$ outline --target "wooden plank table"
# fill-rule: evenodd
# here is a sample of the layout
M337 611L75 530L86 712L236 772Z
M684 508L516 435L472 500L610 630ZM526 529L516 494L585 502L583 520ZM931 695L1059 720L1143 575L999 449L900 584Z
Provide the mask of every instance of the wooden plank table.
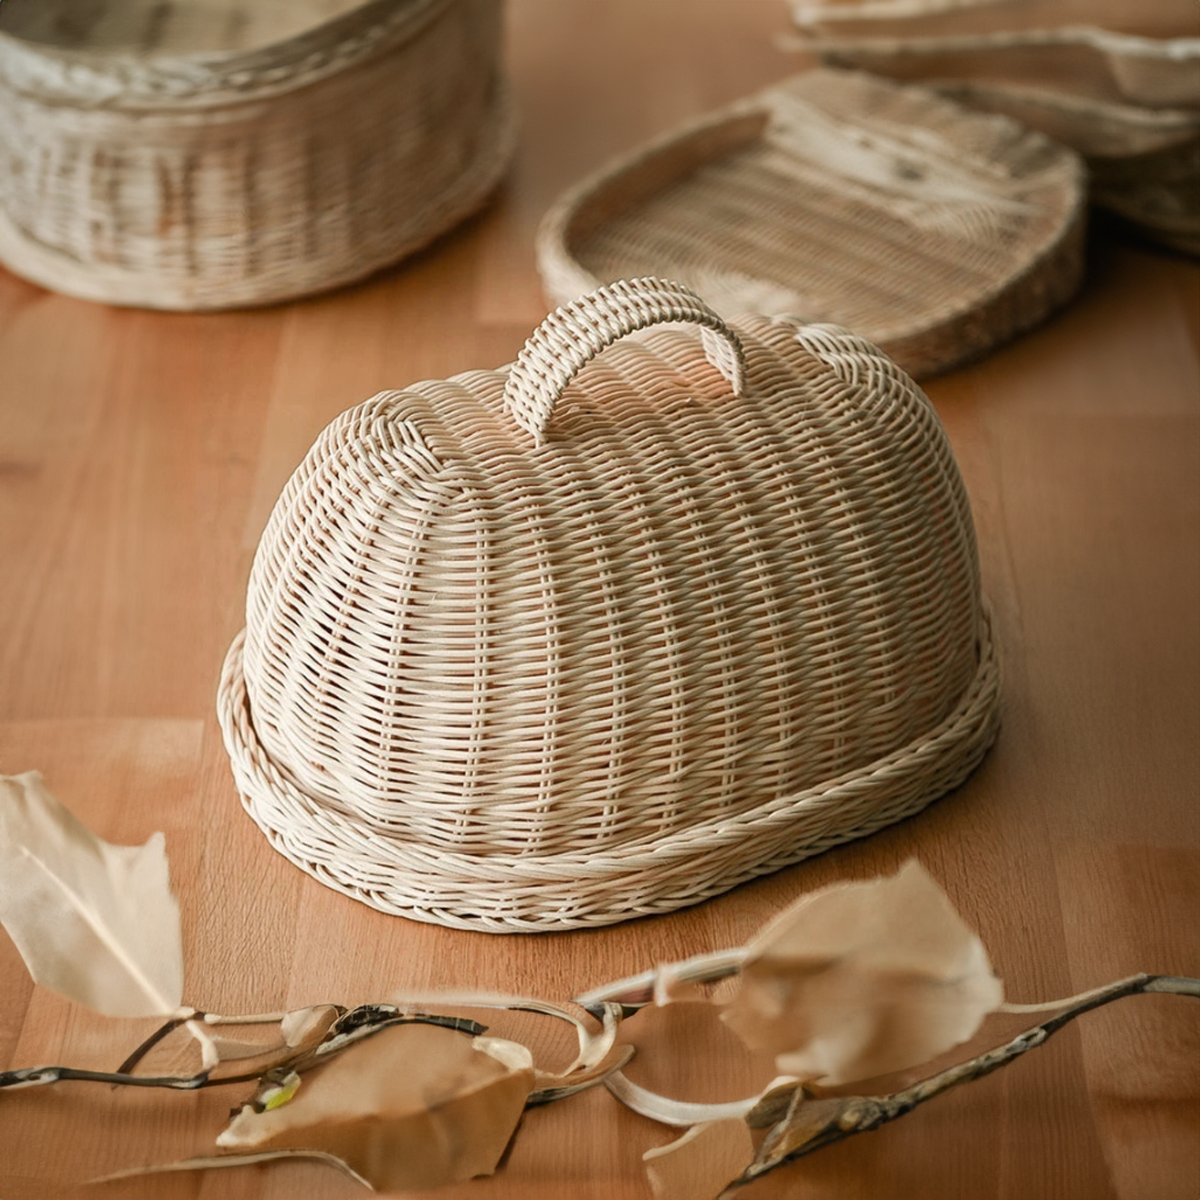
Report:
M162 828L183 913L188 1003L223 1013L386 998L402 990L465 987L560 998L661 961L738 943L795 896L834 881L871 877L919 856L981 935L1013 1001L1061 997L1141 970L1200 976L1200 279L1196 264L1094 229L1084 294L1052 322L975 366L928 383L970 489L1005 668L1003 732L992 756L964 787L917 818L688 911L600 931L508 938L451 931L385 916L325 889L274 854L239 806L212 707L222 657L241 620L246 578L260 528L291 469L331 417L382 388L510 360L544 312L531 239L545 205L580 173L680 120L779 79L797 67L773 40L787 25L776 0L511 0L509 54L524 118L521 148L508 181L487 212L410 262L361 286L287 307L209 316L123 311L52 295L0 271L0 771L41 770L54 791L104 838L131 844ZM788 1167L743 1193L757 1197L1194 1200L1200 1193L1200 1009L1178 997L1135 997L1082 1018L1028 1057L885 1128ZM0 1195L9 1200L83 1193L78 1182L121 1167L206 1153L243 1088L136 1093L80 1082L0 1095ZM650 1195L639 1156L675 1136L596 1091L529 1114L499 1174L430 1195L529 1200L632 1200ZM112 1070L148 1026L93 1016L32 984L8 937L0 933L0 1068L57 1062ZM641 1014L626 1027L639 1050L629 1077L682 1098L716 1101L752 1093L773 1074L703 1013L685 1008ZM85 1190L92 1197L352 1197L356 1186L319 1164L293 1163L110 1183ZM1032 1019L994 1016L971 1047L999 1043ZM509 1018L495 1025L562 1051L562 1036Z

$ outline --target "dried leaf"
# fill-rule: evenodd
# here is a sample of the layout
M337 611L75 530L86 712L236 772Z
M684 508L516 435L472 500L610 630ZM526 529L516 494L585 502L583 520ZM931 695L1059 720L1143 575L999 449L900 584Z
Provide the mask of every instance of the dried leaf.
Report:
M631 1045L613 1046L608 1055L600 1062L590 1067L558 1075L539 1071L535 1074L537 1088L529 1097L529 1105L551 1103L586 1090L607 1080L625 1067L634 1057L635 1047Z
M845 1108L857 1098L817 1098L808 1096L800 1087L793 1094L792 1101L782 1119L773 1127L761 1146L754 1164L760 1174L782 1164L792 1155L822 1135L832 1127L836 1127Z
M235 1167L279 1160L307 1158L323 1162L334 1167L370 1191L375 1190L370 1183L359 1175L345 1162L334 1155L314 1150L280 1150L257 1153L216 1155L142 1167L127 1168L90 1180L90 1184L99 1184L153 1174Z
M462 1007L538 1013L568 1022L576 1029L579 1045L578 1057L562 1074L589 1069L606 1056L613 1042L620 1017L620 1007L600 1005L596 1014L602 1021L602 1031L594 1035L574 1011L566 1006L538 999L502 993L453 991L448 990L417 995L401 994L393 1000L400 1011L414 1014L428 1012L431 1008Z
M961 920L940 888L917 862L909 861L895 877L829 888L806 896L764 928L748 947L741 990L722 1015L751 1048L773 1051L780 1072L838 1085L916 1066L968 1039L1002 999L1001 983L993 976L983 945Z
M745 948L739 948L706 953L677 962L661 964L652 970L604 984L577 997L576 1002L595 1016L603 1002L618 1003L626 1009L639 1008L651 1003L661 1006L668 1003L710 998L702 988L690 985L709 984L736 976L740 970L746 954Z
M96 837L50 793L37 772L0 778L0 917L36 982L109 1016L132 1017L171 1014L180 1007L183 987L183 962L178 902L170 890L163 834L156 833L141 847L114 846Z
M255 1150L298 1149L321 1150L335 1155L381 1190L418 1190L493 1172L517 1125L534 1082L534 1073L530 1064L528 1051L512 1042L499 1047L499 1039L472 1039L452 1030L424 1024L393 1025L352 1046L326 1064L305 1074L294 1100L261 1113L246 1105L217 1140L221 1148Z
M649 1150L642 1155L656 1200L713 1200L729 1182L739 1177L754 1158L754 1150L749 1129L743 1120L733 1118L694 1126L680 1138L667 1145Z
M619 1070L611 1073L604 1081L605 1087L614 1097L631 1110L660 1123L681 1128L728 1119L742 1120L756 1105L758 1097L723 1103L699 1103L676 1100L645 1089L634 1083Z
M253 1073L260 1074L302 1061L320 1045L340 1015L340 1011L336 1005L324 1004L287 1013L280 1023L280 1038L270 1043L244 1042L215 1035L214 1040L222 1064L230 1064L230 1070L216 1070L212 1077L216 1080L229 1076L240 1077Z
M338 1007L331 1004L321 1004L291 1011L285 1014L280 1023L281 1033L287 1045L294 1048L299 1048L313 1043L314 1034L319 1042L340 1014Z

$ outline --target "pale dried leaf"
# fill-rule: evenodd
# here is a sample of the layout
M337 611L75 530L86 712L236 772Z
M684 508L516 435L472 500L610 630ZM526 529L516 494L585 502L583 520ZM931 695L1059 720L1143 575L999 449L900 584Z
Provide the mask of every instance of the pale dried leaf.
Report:
M693 990L689 984L708 984L733 977L740 971L745 955L745 948L738 948L706 953L676 962L661 964L652 970L604 984L577 997L575 1002L590 1011L603 1002L618 1003L626 1007L640 1007L652 1002L660 1006L666 1003L696 999L698 994L709 1000L700 989Z
M217 1140L221 1147L253 1150L314 1149L334 1154L381 1190L418 1190L493 1172L522 1114L535 1077L531 1068L511 1069L498 1055L497 1039L484 1039L482 1048L459 1032L424 1024L393 1025L352 1046L322 1067L308 1072L291 1102L261 1113L246 1105ZM519 1051L504 1047L504 1058L517 1062Z
M471 1040L474 1048L488 1054L506 1066L511 1071L533 1070L533 1056L528 1048L520 1043L502 1038L480 1035Z
M751 1048L774 1052L779 1070L800 1078L838 1085L916 1066L968 1039L1002 1000L1001 984L993 975L982 943L961 920L940 888L916 861L909 861L896 876L825 889L804 897L764 928L748 947L740 991L722 1015Z
M321 1004L288 1012L282 1019L280 1026L281 1033L288 1046L295 1048L308 1044L316 1031L320 1030L320 1037L324 1035L338 1015L337 1007L330 1004Z
M737 1101L718 1103L700 1103L676 1100L645 1089L629 1080L619 1069L605 1077L604 1085L613 1096L632 1111L663 1124L681 1128L728 1119L742 1120L754 1107L758 1100L757 1096Z
M0 778L0 917L36 982L109 1016L134 1017L171 1014L179 1008L184 986L179 906L170 888L163 834L156 833L141 847L114 846L95 836L50 793L37 772Z
M321 1005L297 1011L305 1015L289 1023L288 1018L297 1014L287 1014L280 1023L279 1037L269 1043L253 1043L214 1035L214 1041L221 1063L209 1076L215 1081L259 1075L307 1060L320 1045L340 1012L335 1005Z
M800 1081L792 1076L779 1076L767 1085L745 1117L746 1123L753 1129L769 1128L784 1117L791 1105L798 1090L808 1095Z
M586 1040L581 1036L580 1050L574 1062L559 1074L563 1076L590 1072L609 1058L617 1037L622 1018L622 1009L620 1004L605 1002L599 1005L601 1029L597 1034L587 1036Z
M586 1090L607 1080L631 1061L635 1053L635 1046L626 1044L612 1047L609 1054L601 1061L587 1068L560 1074L539 1071L535 1072L536 1090L530 1095L529 1104L544 1104L559 1100Z
M303 1158L317 1160L334 1167L371 1192L375 1190L368 1180L359 1175L346 1163L334 1155L321 1151L300 1149L269 1151L257 1153L216 1155L147 1166L127 1168L89 1180L92 1185L154 1174L246 1166L272 1161Z
M644 1152L643 1159L656 1200L714 1200L729 1182L739 1177L754 1158L754 1150L749 1129L743 1120L734 1118L696 1125L673 1143Z
M655 1006L662 1007L675 1003L709 1003L709 995L703 984L683 979L664 967L660 967L655 982L652 1001Z
M542 1014L567 1022L575 1028L578 1037L579 1049L576 1059L558 1075L567 1075L577 1071L589 1071L607 1057L616 1037L622 1010L619 1004L602 1002L596 1005L600 1012L585 1008L576 1000L571 1007L538 999L502 993L481 993L457 991L441 991L419 995L401 994L393 999L397 1007L410 1014L426 1013L432 1010L450 1007L485 1008ZM598 1017L602 1023L600 1031L594 1034L573 1009L578 1009L590 1016Z

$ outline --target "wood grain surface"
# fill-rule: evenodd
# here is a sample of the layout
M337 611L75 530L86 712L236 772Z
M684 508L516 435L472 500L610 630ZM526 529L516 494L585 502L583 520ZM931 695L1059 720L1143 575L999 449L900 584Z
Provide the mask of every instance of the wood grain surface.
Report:
M508 53L524 119L521 148L508 182L484 214L412 261L360 287L281 308L195 317L113 309L52 295L0 271L0 772L42 771L54 792L105 839L133 843L163 829L184 917L187 1002L222 1013L387 998L401 990L468 986L560 998L658 962L737 943L798 894L834 881L871 877L918 855L981 935L1013 1001L1061 997L1141 970L1200 976L1200 274L1195 263L1140 247L1105 225L1092 231L1086 289L1052 322L975 366L928 383L968 482L1004 663L1004 724L997 748L968 784L914 819L691 910L600 931L512 938L456 932L385 916L325 889L274 853L240 808L212 709L222 655L241 622L246 578L260 529L288 474L329 419L380 389L509 361L545 311L531 246L538 218L559 190L588 169L679 121L781 78L799 65L776 45L788 16L777 0L510 0ZM1184 998L1135 997L1084 1017L1024 1059L891 1125L788 1167L744 1191L747 1200L957 1200L1195 1200L1200 1194L1200 1006ZM244 1086L185 1093L119 1091L78 1082L0 1095L0 1198L351 1198L358 1188L324 1166L302 1162L80 1186L105 1171L206 1153ZM675 1136L596 1091L529 1113L497 1175L428 1194L448 1200L636 1200L650 1195L639 1156ZM0 1068L56 1063L114 1069L147 1026L97 1017L33 985L8 937L0 932ZM733 1099L759 1089L773 1073L703 1012L686 1008L639 1014L625 1032L640 1048L629 1077L687 1099ZM565 1054L562 1034L525 1017L492 1024ZM1032 1020L993 1016L972 1046L999 1043Z

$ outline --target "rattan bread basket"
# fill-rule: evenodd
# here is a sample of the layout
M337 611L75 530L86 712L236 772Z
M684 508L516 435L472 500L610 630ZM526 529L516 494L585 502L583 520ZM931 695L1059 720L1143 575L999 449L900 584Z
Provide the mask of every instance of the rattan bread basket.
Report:
M922 391L873 345L839 328L756 316L730 326L683 286L649 279L617 282L552 313L531 337L514 365L383 393L333 421L286 485L262 537L249 582L245 629L230 647L218 695L219 714L243 803L277 849L327 885L387 912L472 930L533 931L595 926L678 908L912 814L963 780L983 756L998 726L998 668L981 591L969 504L941 425Z
M365 277L417 249L474 211L496 184L514 147L514 110L499 64L502 0L88 0L4 0L0 16L0 263L38 284L89 299L167 309L211 309L263 304L319 291Z
M1075 153L1002 117L975 113L926 89L901 85L857 72L815 68L683 126L612 162L566 191L546 213L537 235L538 264L549 296L558 303L611 280L651 274L677 279L700 292L726 319L744 312L791 315L848 326L884 349L902 368L920 379L978 357L1049 315L1076 292L1082 277L1085 198L1084 165Z

